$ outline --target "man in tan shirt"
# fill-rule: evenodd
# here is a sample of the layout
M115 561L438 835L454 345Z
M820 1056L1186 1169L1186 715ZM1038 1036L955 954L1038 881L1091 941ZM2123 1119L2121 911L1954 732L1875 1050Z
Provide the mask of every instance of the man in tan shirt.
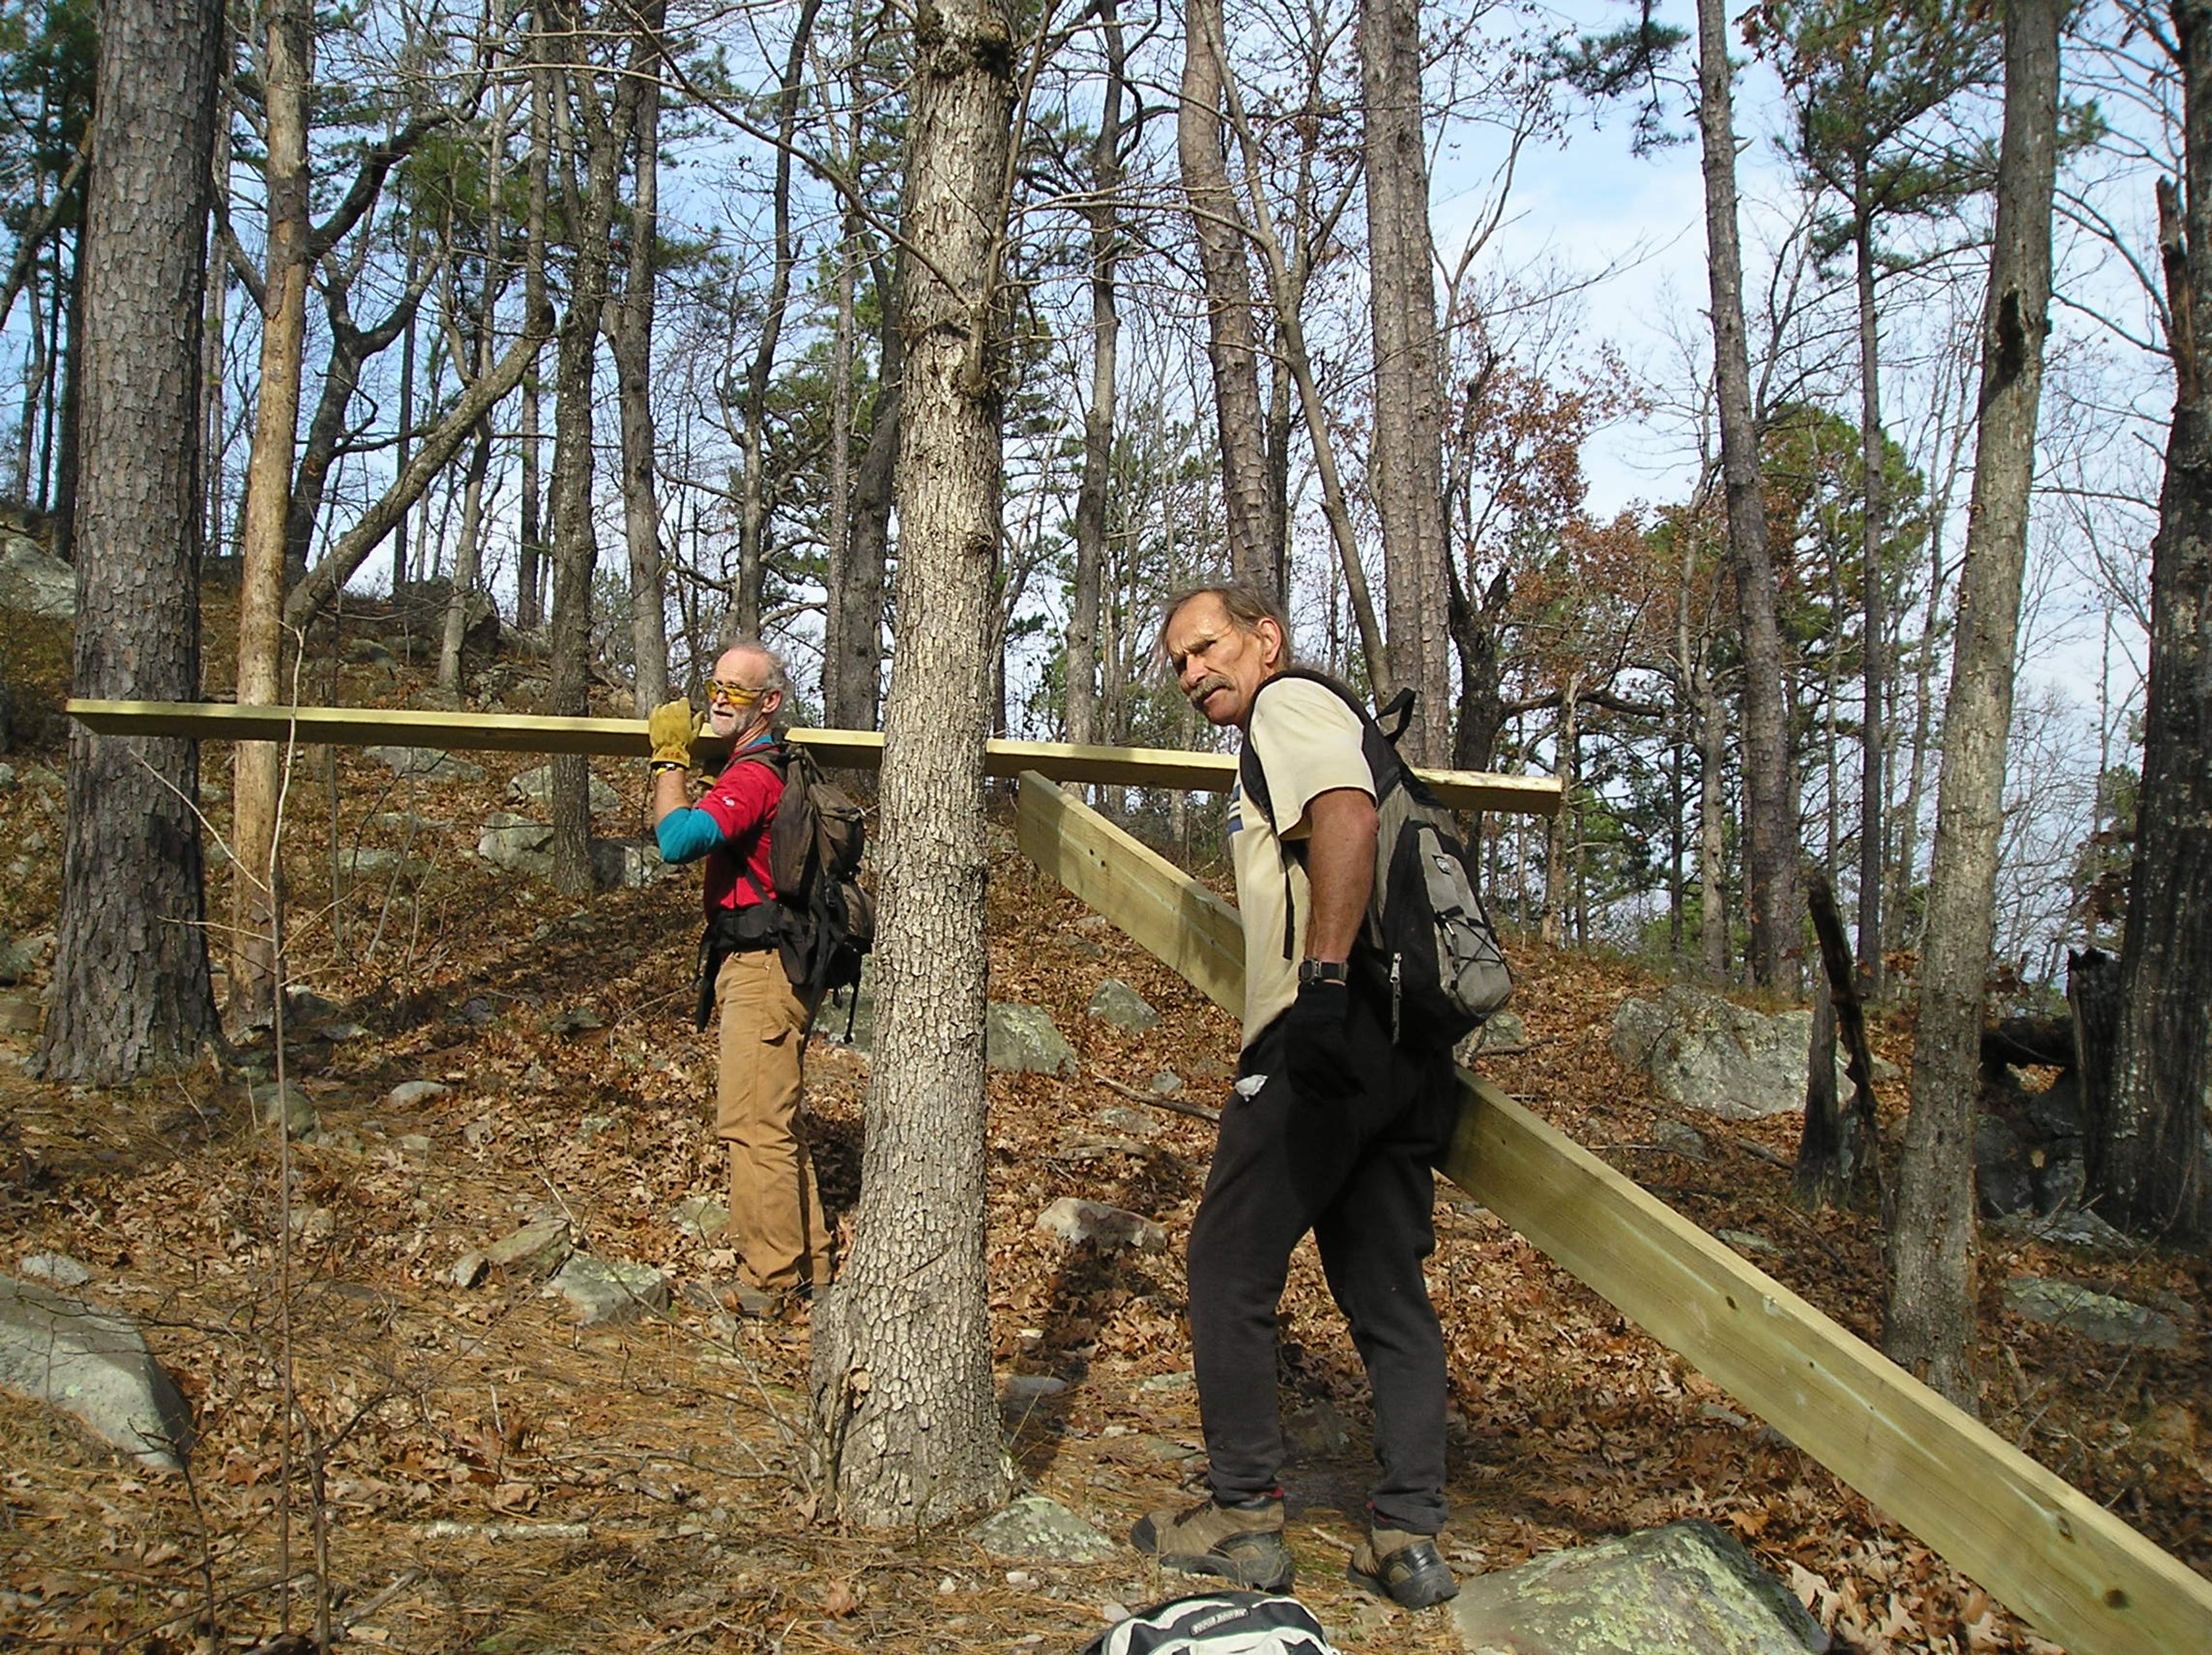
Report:
M1310 1229L1373 1389L1379 1479L1370 1497L1369 1536L1352 1559L1351 1579L1412 1609L1443 1602L1458 1590L1435 1544L1443 1518L1445 1367L1441 1331L1421 1274L1432 1247L1433 1164L1449 1133L1452 1098L1449 1053L1394 1044L1385 1007L1351 970L1372 885L1378 818L1360 720L1333 690L1309 678L1281 676L1290 660L1286 623L1271 600L1244 587L1218 585L1184 594L1169 605L1161 645L1184 695L1212 724L1239 727L1263 775L1273 814L1237 790L1228 824L1246 945L1246 998L1240 1071L1187 1249L1194 1360L1212 1497L1186 1512L1156 1512L1134 1526L1132 1542L1167 1567L1281 1591L1293 1577L1279 1478L1284 1454L1276 1383L1275 1317L1293 1248Z

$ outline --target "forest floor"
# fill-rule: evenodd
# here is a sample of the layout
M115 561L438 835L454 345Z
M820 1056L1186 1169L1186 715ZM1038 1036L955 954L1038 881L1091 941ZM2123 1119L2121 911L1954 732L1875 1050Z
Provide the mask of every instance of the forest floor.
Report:
M185 1479L128 1469L60 1415L0 1395L0 1648L248 1648L313 1630L319 1603L352 1645L416 1652L1077 1649L1111 1612L1183 1589L1129 1552L1099 1566L1007 1565L956 1530L881 1536L817 1520L804 1448L805 1328L735 1320L679 1293L665 1317L588 1330L528 1281L453 1286L453 1263L539 1214L563 1214L600 1256L657 1264L677 1283L726 1284L733 1260L670 1221L679 1202L726 1192L706 1123L713 1049L690 1024L696 876L576 902L476 857L476 830L527 759L481 754L482 783L398 782L354 751L302 755L289 801L293 979L325 1002L293 1030L285 1067L321 1116L318 1136L285 1147L255 1119L235 1062L112 1092L50 1086L24 1077L28 1037L0 1041L0 1268L56 1251L90 1267L89 1298L134 1316L191 1403L198 1437ZM989 1078L991 1324L996 1371L1068 1382L1006 1423L1022 1479L1119 1536L1146 1510L1188 1500L1201 1467L1180 1263L1212 1129L1162 1110L1135 1124L1127 1092L1171 1070L1194 1101L1219 1101L1236 1056L1232 1020L1022 861L995 825L989 910L993 998L1046 1007L1079 1054L1077 1075ZM1680 1517L1716 1521L1784 1578L1847 1648L1992 1652L2054 1648L1486 1213L1442 1185L1431 1270L1452 1369L1449 1555L1463 1575ZM2088 1255L1985 1233L1978 1363L1984 1421L2200 1571L2212 1574L2212 1365L2203 1354L2212 1269L2197 1257ZM1607 1050L1613 1008L1658 980L1626 963L1515 942L1527 1050L1484 1062L1490 1078L1705 1227L1742 1233L1758 1263L1865 1338L1877 1336L1882 1271L1875 1219L1790 1201L1795 1119L1728 1123L1664 1105ZM1365 1600L1342 1581L1366 1481L1364 1385L1309 1244L1285 1299L1283 1374L1298 1591L1346 1649L1450 1651L1449 1623ZM52 928L61 844L59 651L17 636L8 654L21 745L0 804L0 843L30 864L0 885L0 928L18 938ZM2190 1328L2182 1352L2118 1352L2008 1317L2001 1284L2029 1271L2160 1303ZM825 1205L848 1215L857 1196L866 1058L818 1034L808 1054L810 1104ZM1166 1253L1073 1251L1034 1228L1043 1208L1068 1194L1135 1209L1166 1226ZM411 812L413 873L360 882L331 904L331 773L341 844L398 848ZM1130 983L1162 1015L1139 1035L1085 1015L1107 976ZM345 701L400 703L420 688L411 671L348 667ZM637 832L643 767L597 764L623 800L599 832ZM1660 1147L1673 1117L1703 1134L1702 1159ZM1910 1028L1877 1019L1876 1049L1905 1063ZM401 1108L387 1094L411 1080L450 1090ZM211 798L228 782L228 748L203 754ZM1893 1158L1901 1101L1884 1100Z

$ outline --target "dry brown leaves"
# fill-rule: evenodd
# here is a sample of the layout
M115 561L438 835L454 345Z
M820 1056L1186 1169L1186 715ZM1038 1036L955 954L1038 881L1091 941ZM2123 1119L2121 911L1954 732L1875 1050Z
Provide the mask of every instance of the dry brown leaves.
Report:
M410 867L357 884L333 906L319 757L294 782L295 974L335 1007L295 1031L287 1067L322 1113L322 1140L292 1147L290 1190L233 1075L210 1070L119 1093L78 1093L0 1080L9 1256L64 1250L93 1267L92 1297L132 1312L190 1396L202 1433L190 1482L128 1474L70 1425L27 1403L0 1398L0 1634L55 1647L252 1646L289 1628L396 1649L813 1650L1073 1648L1101 1627L1100 1606L1173 1594L1132 1555L1097 1567L996 1562L957 1534L875 1537L818 1523L804 1454L805 1330L737 1323L680 1297L667 1317L580 1331L528 1281L452 1286L453 1261L540 1212L562 1213L601 1256L659 1264L678 1282L726 1281L731 1259L668 1222L678 1201L722 1191L704 1129L713 1051L690 1024L693 880L575 904L477 862L474 825L501 804L503 771L477 788L403 783L345 751L337 757L343 843L405 850ZM1070 1382L1007 1425L1024 1476L1118 1536L1144 1511L1182 1500L1202 1463L1184 1325L1181 1246L1202 1182L1212 1128L1094 1083L1093 1071L1139 1092L1172 1072L1192 1102L1219 1102L1235 1061L1232 1020L1023 864L994 829L993 997L1044 1005L1079 1051L1079 1077L992 1076L989 1223L995 1365ZM1989 1598L1465 1198L1444 1190L1431 1274L1453 1366L1451 1553L1462 1573L1682 1516L1708 1517L1741 1536L1840 1637L1865 1650L2047 1651ZM1705 1226L1756 1232L1778 1250L1759 1263L1863 1334L1875 1331L1881 1286L1875 1234L1862 1214L1802 1212L1786 1199L1793 1124L1697 1123L1713 1147L1702 1163L1652 1148L1659 1110L1605 1050L1612 1007L1647 984L1628 967L1519 946L1530 1050L1490 1062L1495 1079ZM2008 1323L1995 1293L2014 1269L2079 1270L2079 1262L1993 1241L1985 1264L1985 1417L2200 1569L2212 1568L2203 1362L2194 1355L2127 1355ZM1447 1623L1364 1602L1340 1582L1365 1480L1361 1371L1308 1247L1284 1300L1284 1384L1301 1591L1346 1647L1449 1650ZM865 1060L817 1038L809 1086L825 1202L847 1214L857 1193ZM1041 1208L1066 1194L1133 1208L1168 1226L1167 1254L1072 1252L1034 1229ZM2112 1288L2201 1311L2209 1294L2203 1263L2149 1256L2095 1268ZM52 796L26 787L0 796L0 841L60 840ZM1129 982L1162 1015L1140 1035L1085 1015L1107 975ZM21 935L52 923L52 872L0 889L0 924ZM426 1078L451 1090L402 1110L385 1101L395 1083ZM641 778L603 767L635 812Z

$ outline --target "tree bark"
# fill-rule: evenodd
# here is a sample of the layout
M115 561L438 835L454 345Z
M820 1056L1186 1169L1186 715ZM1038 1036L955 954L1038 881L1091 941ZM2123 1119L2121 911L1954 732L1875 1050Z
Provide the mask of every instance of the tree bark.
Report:
M1699 107L1717 402L1730 554L1734 569L1745 657L1743 749L1746 837L1743 902L1750 929L1749 964L1754 983L1778 988L1796 979L1787 958L1797 938L1798 806L1790 768L1784 661L1745 332L1726 14L1721 0L1698 0Z
M1873 228L1869 210L1862 206L1855 227L1859 345L1861 356L1863 678L1860 844L1856 923L1856 967L1863 993L1878 1000L1883 992L1882 904L1883 855L1887 817L1887 579L1882 561L1887 533L1885 445L1882 435ZM1860 200L1868 195L1862 156Z
M84 697L184 701L199 697L198 583L200 554L198 361L222 11L212 0L106 0L99 15L101 38L86 235L86 345L73 693ZM38 1072L52 1082L110 1085L196 1061L219 1031L209 981L197 794L197 744L176 739L100 736L72 725L67 769L68 812L51 1009L37 1050Z
M654 318L659 82L666 0L650 0L635 13L629 74L622 92L629 107L635 161L627 265L622 301L615 307L610 335L617 379L624 525L630 586L635 711L641 718L668 699L669 648L665 612L665 569L655 478L655 435L650 385ZM785 151L779 150L778 169L788 167Z
M983 746L986 729L992 572L1000 534L1004 295L998 271L1006 221L1012 100L1011 20L997 0L959 0L918 12L904 235L919 255L906 261L902 310L908 331L898 473L898 662L887 704L878 962L878 1054L868 1092L861 1193L853 1255L813 1317L812 1401L820 1482L842 1516L872 1527L917 1528L1003 1499L1011 1484L994 1404L985 1262Z
M896 277L878 284L884 293L877 395L871 429L854 482L850 543L843 588L833 597L842 612L836 727L870 730L878 727L890 528L896 459L901 447L902 388L905 370L905 332L897 291L907 277L907 259L896 259Z
M534 365L524 374L520 433L520 541L518 550L517 626L524 630L537 630L544 621L544 576L548 557L543 518L541 388ZM526 317L538 317L547 309L545 269L550 161L550 76L542 67L531 71L531 137L526 166L525 288Z
M268 228L255 423L248 462L242 532L236 697L240 705L280 705L286 537L301 395L310 230L307 117L313 40L312 11L305 0L278 0L269 10L262 67L266 113L265 166ZM282 881L275 845L283 752L275 742L240 742L234 755L230 996L234 1011L267 1012L277 989Z
M1908 1123L1890 1256L1885 1350L1961 1407L1973 1409L1974 1233L1972 1147L1984 991L1990 958L2017 632L2049 301L2061 8L2057 0L2017 0L2004 12L2005 96L1991 272L1983 319L1979 429L1951 683L1947 705Z
M1125 44L1115 0L1101 0L1099 17L1108 58L1099 126L1091 147L1091 201L1085 210L1090 230L1092 360L1091 392L1085 411L1083 459L1073 520L1075 561L1065 651L1067 740L1087 745L1100 739L1098 684L1102 573L1107 560L1108 488L1115 429L1116 361L1120 327L1116 292L1121 246L1121 107L1126 88Z
M1419 0L1361 0L1359 35L1370 253L1370 303L1375 385L1370 473L1383 540L1389 682L1377 686L1378 703L1402 686L1417 691L1415 714L1399 745L1411 762L1441 764L1449 751L1451 716L1442 472L1441 347L1437 334L1423 113Z
M1221 113L1228 70L1220 50L1223 31L1221 0L1187 0L1185 50L1177 123L1179 161L1201 268L1231 565L1236 578L1272 593L1283 587L1283 529L1269 484L1257 368L1258 352L1243 216L1227 170Z
M572 232L569 305L558 338L555 458L552 471L553 581L548 712L557 716L587 716L592 584L598 549L592 517L594 372L597 341L607 299L611 235L622 149L623 98L614 96L612 118L578 35L586 27L580 5L560 9L571 33L555 51L560 81L554 91L555 137L566 222ZM596 887L589 853L588 764L581 754L552 759L550 876L556 889L571 895L586 894Z
M2185 93L2185 190L2161 180L2159 194L2177 393L2152 554L2150 643L2143 768L2122 954L2121 1018L2097 1193L2107 1219L2135 1232L2201 1247L2212 1240L2212 1029L2205 1012L2212 1001L2212 409L2208 409L2203 374L2212 347L2212 8L2201 0L2178 0L2172 8Z

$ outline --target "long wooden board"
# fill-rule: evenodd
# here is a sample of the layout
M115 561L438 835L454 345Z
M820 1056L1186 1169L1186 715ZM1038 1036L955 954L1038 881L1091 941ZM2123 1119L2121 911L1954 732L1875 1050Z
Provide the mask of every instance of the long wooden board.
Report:
M297 741L343 745L404 745L453 751L483 750L643 758L650 751L644 721L424 710L79 700L68 702L66 712L88 727L106 733L228 740ZM1234 782L1237 759L1231 754L993 739L987 746L986 773L1004 779L1031 770L1060 782L1225 791ZM1425 770L1418 772L1453 809L1551 816L1560 809L1562 789L1555 778ZM873 732L799 728L788 733L832 766L872 769L881 764L883 737ZM708 759L725 750L709 738L695 744L695 755Z
M1462 1070L1462 1114L1443 1171L1462 1188L2014 1610L2079 1655L2204 1655L2212 1650L2212 1585L2090 1499L1970 1418L1815 1308L1481 1080ZM1023 851L1233 1015L1242 1012L1242 935L1233 908L1042 777L1024 777L1018 813ZM1196 937L1176 938L1170 926L1186 915Z

